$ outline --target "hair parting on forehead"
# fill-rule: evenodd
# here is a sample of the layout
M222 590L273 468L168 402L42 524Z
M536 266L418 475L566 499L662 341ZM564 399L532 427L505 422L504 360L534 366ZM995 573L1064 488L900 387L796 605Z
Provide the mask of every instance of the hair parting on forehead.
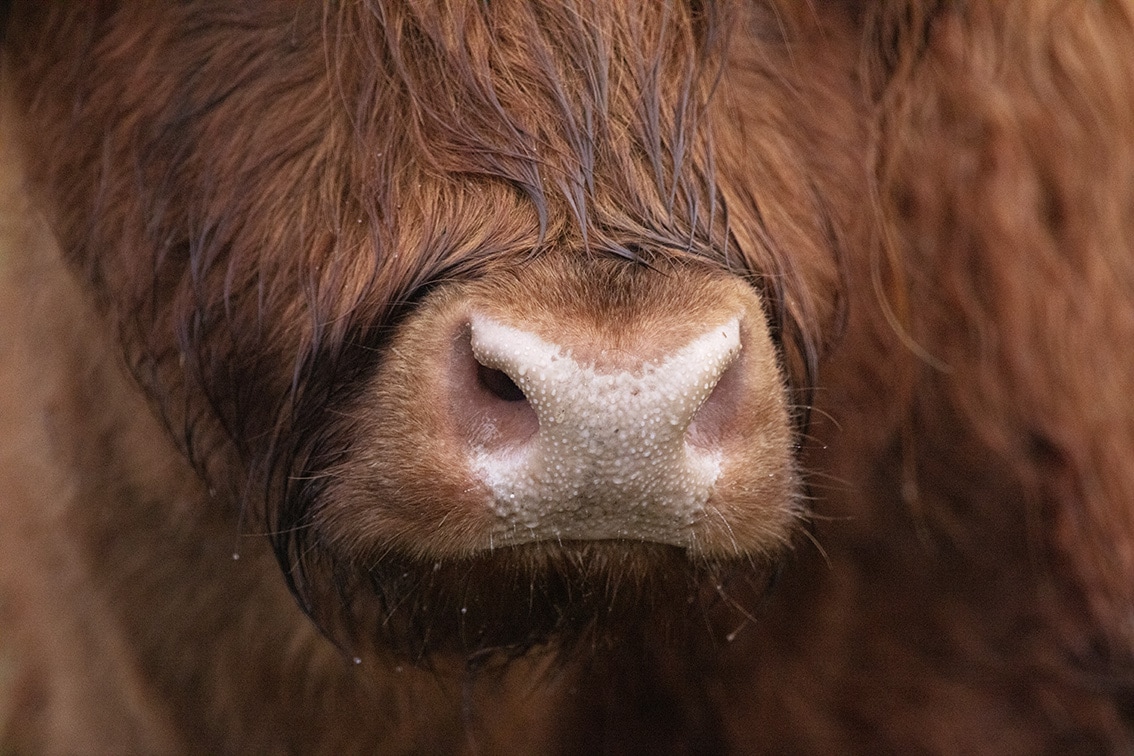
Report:
M730 216L737 213L719 192L713 128L704 114L727 63L728 29L737 22L754 22L726 3L610 4L586 1L573 3L360 3L328 6L325 19L328 53L359 161L351 183L379 253L380 279L397 293L385 299L393 302L430 281L472 273L498 258L554 246L648 262L658 257L693 256L753 277L768 292L773 318L809 322L779 295L789 261L767 228L755 197L743 197L740 222L762 228L759 244L738 245L730 235ZM771 81L783 73L763 71Z
M667 247L682 246L695 225L709 155L698 123L715 70L707 64L718 46L719 9L696 11L671 2L644 9L584 2L557 4L422 4L411 3L360 3L339 9L330 26L333 64L356 112L355 133L364 147L386 146L378 160L396 161L412 155L415 171L397 178L420 180L423 174L441 183L499 181L527 197L537 214L542 237L579 231L585 241L626 253L612 237L619 232ZM396 209L401 194L420 195L407 181L367 185L371 208ZM374 179L406 167L386 163L366 172ZM617 216L609 206L614 194L630 204ZM578 228L563 228L569 217ZM647 219L650 227L629 219ZM620 185L603 184L617 177Z

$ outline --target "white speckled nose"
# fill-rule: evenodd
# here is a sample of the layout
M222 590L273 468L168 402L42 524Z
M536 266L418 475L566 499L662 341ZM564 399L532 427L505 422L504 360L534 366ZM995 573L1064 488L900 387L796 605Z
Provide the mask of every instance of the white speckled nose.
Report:
M514 382L538 417L538 432L517 444L475 448L470 459L472 471L490 490L492 509L506 527L501 542L520 542L539 539L611 539L628 537L683 544L683 535L699 516L721 470L721 454L690 442L689 425L741 349L739 318L733 317L665 357L627 369L599 364L580 364L568 350L528 332L476 315L470 322L472 355L481 366L503 372Z

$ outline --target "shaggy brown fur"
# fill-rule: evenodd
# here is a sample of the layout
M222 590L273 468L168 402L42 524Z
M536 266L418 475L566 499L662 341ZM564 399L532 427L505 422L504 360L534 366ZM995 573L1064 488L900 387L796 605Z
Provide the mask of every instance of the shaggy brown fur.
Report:
M1134 4L1117 0L553 2L16 2L6 18L0 155L0 747L22 752L832 752L1100 752L1134 750L1134 372L1126 355L1134 327ZM366 491L367 434L385 434L374 400L393 345L438 301L514 274L521 294L530 267L528 297L552 302L622 281L633 299L659 275L693 288L730 274L759 293L781 364L812 521L789 552L763 543L739 560L699 560L655 543L544 544L443 558L419 537L366 526L347 547L342 491ZM405 449L388 464L445 471L445 459ZM750 502L792 522L799 500ZM454 543L437 495L434 532Z

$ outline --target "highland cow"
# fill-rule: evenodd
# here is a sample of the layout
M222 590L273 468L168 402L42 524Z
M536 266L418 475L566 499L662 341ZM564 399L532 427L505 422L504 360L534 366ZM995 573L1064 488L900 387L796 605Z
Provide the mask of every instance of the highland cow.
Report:
M658 0L43 2L14 0L3 17L0 277L0 751L69 752L1102 752L1134 749L1134 231L1134 6L1120 0L821 0Z

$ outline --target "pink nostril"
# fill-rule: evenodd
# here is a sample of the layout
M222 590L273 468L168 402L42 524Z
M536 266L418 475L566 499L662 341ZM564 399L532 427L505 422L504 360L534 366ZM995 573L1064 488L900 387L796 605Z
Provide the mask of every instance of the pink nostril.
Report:
M473 351L471 328L467 327L453 341L448 382L449 398L448 416L467 443L476 448L485 449L515 448L523 445L538 433L539 423L537 415L523 391L506 371L483 363L497 364L492 360L478 357Z
M705 448L712 448L719 445L729 434L735 432L736 419L743 392L744 356L742 352L736 360L727 367L717 380L711 392L693 417L686 431L686 438L695 445Z
M524 401L526 398L523 392L505 372L477 363L477 377L481 386L498 399L507 402L515 402Z

